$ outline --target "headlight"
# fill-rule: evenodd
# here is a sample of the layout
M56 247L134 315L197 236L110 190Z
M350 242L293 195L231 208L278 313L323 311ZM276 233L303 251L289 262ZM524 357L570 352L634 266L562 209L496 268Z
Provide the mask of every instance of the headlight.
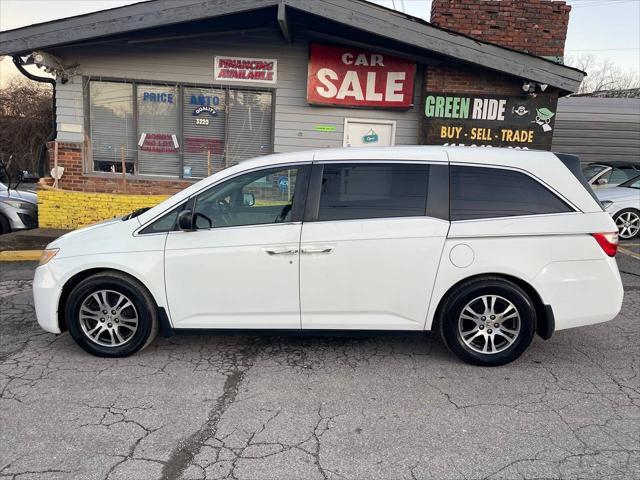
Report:
M45 249L43 252L39 262L39 266L45 265L46 264L56 256L60 249L56 248L52 248L54 249Z
M613 201L608 200L605 200L601 201L601 203L604 209L606 209L614 203Z
M1 199L0 202L7 204L15 208L20 209L31 209L35 208L35 204L14 199Z

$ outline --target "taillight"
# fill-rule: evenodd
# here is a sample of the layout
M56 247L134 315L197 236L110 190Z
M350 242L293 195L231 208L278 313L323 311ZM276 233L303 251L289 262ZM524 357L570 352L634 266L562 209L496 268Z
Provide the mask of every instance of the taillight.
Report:
M618 247L618 232L610 232L608 233L595 233L591 234L603 250L608 256L613 257L616 255Z

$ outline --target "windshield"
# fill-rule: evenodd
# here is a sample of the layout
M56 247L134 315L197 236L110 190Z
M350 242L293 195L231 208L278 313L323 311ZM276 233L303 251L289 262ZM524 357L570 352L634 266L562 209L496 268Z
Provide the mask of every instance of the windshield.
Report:
M607 168L606 166L594 164L590 164L582 167L582 171L584 176L587 180L590 180L595 176L600 173Z
M126 221L136 217L149 210L152 207L144 207L135 210L132 212L122 217L122 221Z

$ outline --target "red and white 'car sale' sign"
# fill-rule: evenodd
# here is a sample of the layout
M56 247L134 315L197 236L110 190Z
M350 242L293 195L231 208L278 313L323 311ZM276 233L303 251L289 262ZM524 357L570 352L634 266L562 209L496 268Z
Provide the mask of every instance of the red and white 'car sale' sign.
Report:
M416 64L399 58L358 49L341 48L313 43L310 47L310 56L308 72L307 101L311 104L357 107L410 108L413 104L413 93Z

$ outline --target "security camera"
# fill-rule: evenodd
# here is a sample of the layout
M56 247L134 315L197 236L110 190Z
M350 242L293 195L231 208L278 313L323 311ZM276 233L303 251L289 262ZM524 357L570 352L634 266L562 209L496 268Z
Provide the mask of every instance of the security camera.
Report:
M522 90L525 92L529 92L534 90L535 88L533 84L525 82L524 84L523 82Z

